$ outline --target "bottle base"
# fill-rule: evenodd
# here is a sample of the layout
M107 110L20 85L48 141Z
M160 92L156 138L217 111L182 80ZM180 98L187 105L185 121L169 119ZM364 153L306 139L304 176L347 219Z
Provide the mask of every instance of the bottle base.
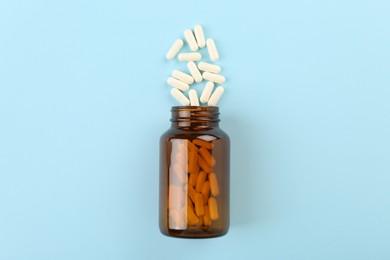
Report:
M212 238L220 237L226 235L228 231L226 230L218 230L214 229L202 230L181 230L169 229L167 230L161 230L162 234L170 237L181 238L197 239Z

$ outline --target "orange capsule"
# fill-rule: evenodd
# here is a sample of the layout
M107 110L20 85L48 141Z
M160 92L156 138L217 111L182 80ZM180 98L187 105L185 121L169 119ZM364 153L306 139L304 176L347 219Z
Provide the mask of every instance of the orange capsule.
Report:
M210 197L208 201L209 208L210 214L211 221L212 220L218 220L219 216L218 212L218 208L216 199L214 197Z
M210 226L211 224L210 214L209 207L207 204L204 209L205 213L203 217L203 222L204 226Z
M195 211L197 216L203 216L204 214L204 206L203 197L201 193L196 193L195 198Z
M218 196L220 191L219 192L219 188L217 178L215 173L213 172L209 174L209 180L211 192L213 196Z
M195 139L194 138L193 143L197 145L208 149L212 149L213 148L213 144L214 143L210 142L200 139Z
M195 210L194 207L193 203L190 197L188 195L187 200L187 207L189 207L194 211Z
M208 164L202 156L198 156L198 163L201 169L207 173L210 173L212 170L211 166Z
M198 176L195 188L196 192L201 192L206 179L206 177L207 177L205 172L201 171Z
M196 200L196 196L195 198L197 192L195 191L193 187L189 185L188 188L188 195L191 199L193 203L194 201L194 204Z
M190 186L191 185L193 187L195 187L198 175L198 172L194 173L190 173L188 182Z
M216 163L216 160L215 159L207 149L203 147L202 146L199 150L199 153L211 167L214 167Z
M197 150L199 149L190 141L187 141L187 146L190 151Z
M201 192L203 196L203 200L205 204L207 203L210 193L210 185L209 181L206 181L204 184Z
M192 207L187 207L187 214L188 224L191 225L195 225L199 224L199 220L195 213L194 212L191 208Z
M203 224L203 216L200 216L198 217L199 221L199 225L202 226Z
M196 148L192 149L189 149L188 162L188 172L193 173L197 173L199 172L198 157L198 149L194 146Z

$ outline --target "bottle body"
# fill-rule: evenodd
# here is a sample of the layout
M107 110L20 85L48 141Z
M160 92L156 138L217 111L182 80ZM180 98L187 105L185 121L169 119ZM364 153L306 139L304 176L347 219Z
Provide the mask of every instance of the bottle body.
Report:
M172 107L172 127L160 138L160 229L162 233L169 236L189 238L204 238L221 236L227 233L229 227L230 153L230 139L218 126L218 108L212 107ZM184 111L188 113L180 113Z

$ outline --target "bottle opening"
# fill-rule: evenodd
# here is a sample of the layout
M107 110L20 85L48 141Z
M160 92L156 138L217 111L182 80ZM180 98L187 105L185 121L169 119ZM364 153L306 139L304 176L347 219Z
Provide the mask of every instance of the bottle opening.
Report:
M198 124L209 125L216 124L220 121L219 116L219 107L211 106L173 106L171 109L171 123L178 123L178 126L188 126L194 124Z

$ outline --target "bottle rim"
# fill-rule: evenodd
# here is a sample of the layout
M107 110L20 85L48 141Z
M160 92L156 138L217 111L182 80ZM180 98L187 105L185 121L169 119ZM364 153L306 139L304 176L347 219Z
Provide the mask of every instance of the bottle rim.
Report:
M173 106L171 109L172 116L171 117L171 122L182 122L201 123L205 123L209 122L216 123L220 121L219 116L219 107L215 106Z

